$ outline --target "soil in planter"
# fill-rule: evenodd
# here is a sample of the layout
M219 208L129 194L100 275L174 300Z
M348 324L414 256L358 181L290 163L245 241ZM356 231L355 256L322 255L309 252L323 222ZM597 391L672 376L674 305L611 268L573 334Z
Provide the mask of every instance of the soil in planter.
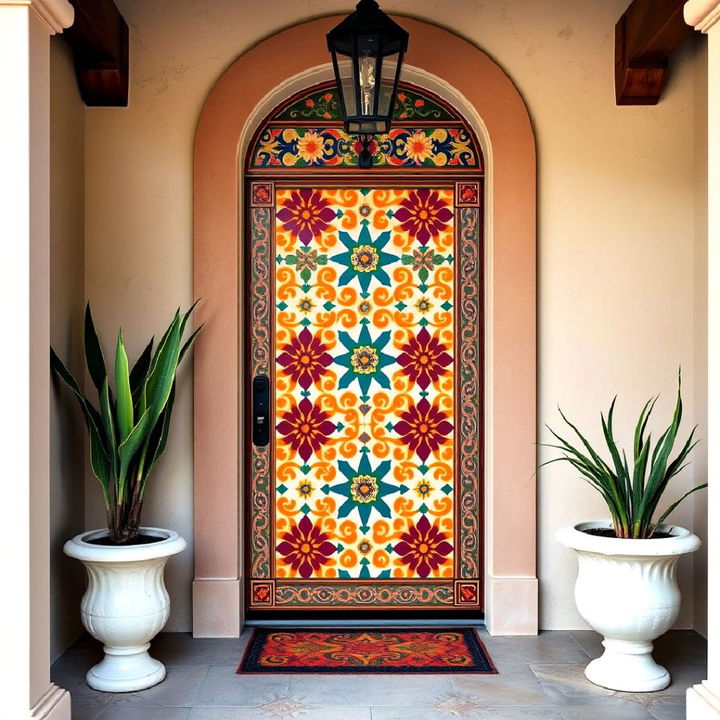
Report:
M613 538L617 538L617 536L614 529L610 528L590 528L582 530L584 533L595 536ZM666 539L672 537L672 534L662 531L654 532L650 538L643 538L646 539Z
M123 547L142 545L150 544L163 541L167 538L144 534L139 534L133 538L123 542L118 542L111 540L109 536L105 535L97 538L91 539L86 541L87 543L100 546Z

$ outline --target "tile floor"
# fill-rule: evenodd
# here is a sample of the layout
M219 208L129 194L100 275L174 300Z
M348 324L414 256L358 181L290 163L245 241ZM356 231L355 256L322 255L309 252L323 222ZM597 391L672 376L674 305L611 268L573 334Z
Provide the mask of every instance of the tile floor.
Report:
M51 668L54 683L72 692L73 720L513 720L680 720L685 718L684 697L686 688L705 679L706 643L693 631L673 631L656 643L655 658L670 670L674 682L664 691L647 694L617 693L590 684L583 677L583 666L601 651L600 639L593 631L545 632L537 637L491 637L481 628L481 636L500 674L492 675L319 676L315 675L240 676L235 672L249 633L238 639L195 639L184 633L163 633L154 641L152 654L168 666L167 680L155 687L138 693L108 694L93 691L83 682L86 669L100 658L100 645L88 637L80 640Z

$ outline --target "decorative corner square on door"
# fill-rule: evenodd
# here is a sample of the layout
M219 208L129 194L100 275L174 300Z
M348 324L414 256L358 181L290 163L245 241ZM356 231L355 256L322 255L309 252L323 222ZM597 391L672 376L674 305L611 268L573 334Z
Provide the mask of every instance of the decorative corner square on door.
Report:
M456 182L456 207L477 207L480 203L480 182Z
M464 580L455 582L455 606L475 606L479 605L479 580L467 581Z
M274 585L274 581L265 581L251 580L251 605L254 607L270 607L274 605L275 590Z
M251 206L256 207L272 207L274 204L274 190L273 183L265 182L252 182L250 185L250 198Z

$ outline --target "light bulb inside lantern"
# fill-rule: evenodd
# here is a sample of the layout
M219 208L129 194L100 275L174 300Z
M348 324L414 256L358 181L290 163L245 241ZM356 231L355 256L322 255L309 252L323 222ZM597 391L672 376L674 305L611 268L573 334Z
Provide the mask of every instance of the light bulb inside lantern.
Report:
M359 57L359 78L361 94L361 115L373 115L373 110L376 80L375 75L375 68L376 60L367 51Z

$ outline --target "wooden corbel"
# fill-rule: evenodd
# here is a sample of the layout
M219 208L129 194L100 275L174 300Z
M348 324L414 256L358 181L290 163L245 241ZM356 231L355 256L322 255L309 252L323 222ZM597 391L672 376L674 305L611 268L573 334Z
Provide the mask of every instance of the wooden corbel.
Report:
M616 101L617 105L654 105L658 102L668 74L668 58L681 43L693 33L693 28L686 24L683 17L684 0L633 0L616 24L615 31L615 79Z
M69 0L75 10L75 23L63 33L72 47L76 74L82 98L87 106L119 106L124 107L128 105L129 69L129 42L128 27L113 0Z

